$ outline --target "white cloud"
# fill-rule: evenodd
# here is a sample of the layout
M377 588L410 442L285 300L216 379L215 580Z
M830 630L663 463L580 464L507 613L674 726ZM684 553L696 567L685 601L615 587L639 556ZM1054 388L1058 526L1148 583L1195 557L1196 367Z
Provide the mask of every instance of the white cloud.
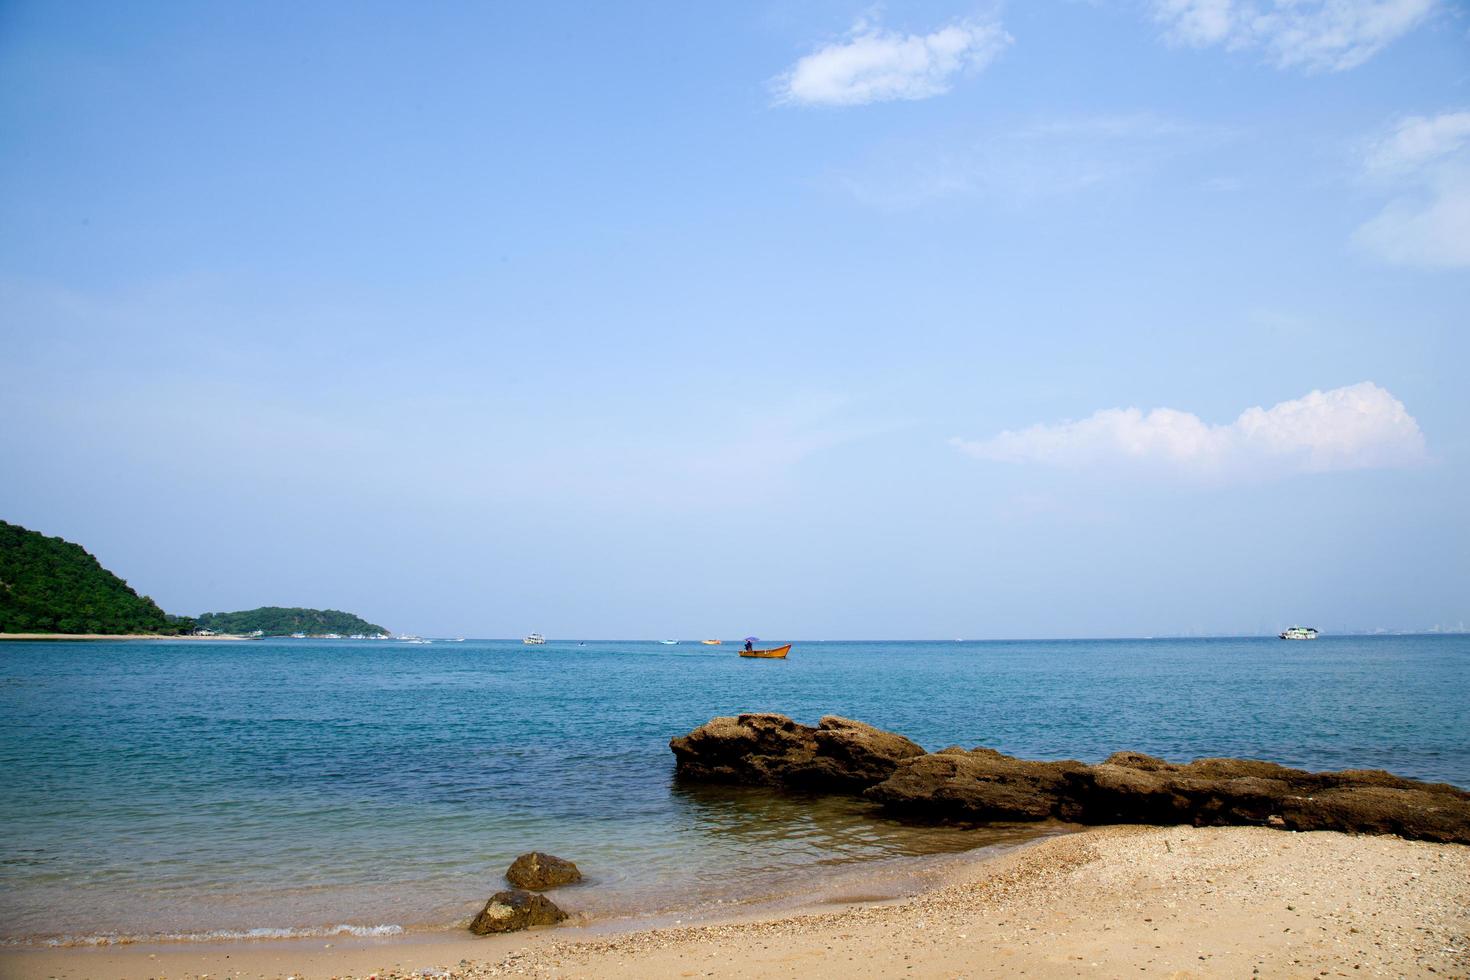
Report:
M954 446L977 458L995 461L1077 467L1125 464L1169 470L1193 477L1234 478L1414 465L1425 460L1425 441L1416 421L1390 393L1369 381L1351 386L1312 393L1268 408L1250 407L1231 424L1213 426L1191 413L1163 407L1144 413L1136 408L1099 410L1083 420L1036 425L977 441L951 440Z
M1404 119L1388 134L1374 142L1365 158L1365 168L1372 174L1394 175L1412 172L1458 151L1470 141L1470 111L1456 111L1429 117L1416 116Z
M1370 145L1363 159L1364 174L1395 195L1378 215L1360 227L1355 234L1356 243L1383 259L1396 264L1436 267L1470 267L1470 111L1455 111L1428 117L1408 117Z
M1171 40L1193 46L1222 45L1230 50L1259 49L1278 68L1297 68L1310 72L1347 70L1363 64L1381 49L1425 20L1440 0L1153 0L1154 17L1164 25Z
M842 42L830 44L804 57L773 82L778 102L788 104L850 106L882 101L923 99L947 93L956 74L983 69L1013 40L997 23L960 22L946 26L927 35L907 35L882 31L865 21L859 21Z

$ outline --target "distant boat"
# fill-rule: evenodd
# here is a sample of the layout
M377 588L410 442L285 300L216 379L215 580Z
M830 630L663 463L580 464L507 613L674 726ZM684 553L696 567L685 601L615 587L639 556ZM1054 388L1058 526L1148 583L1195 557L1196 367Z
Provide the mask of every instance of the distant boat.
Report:
M704 645L721 645L723 640L715 639L706 639L701 641L700 642Z
M785 659L791 648L791 643L783 646L775 648L762 650L757 650L753 649L749 650L742 649L739 653L740 657L755 658Z
M298 632L291 634L291 638L301 639L302 638L306 638L306 634L303 632Z
M677 645L679 641L676 639L665 639L658 642L663 645Z
M544 645L546 641L543 635L539 633L534 632L523 638L523 644L530 645Z
M1318 630L1308 627L1292 626L1280 633L1278 638L1289 640L1315 640L1318 636Z

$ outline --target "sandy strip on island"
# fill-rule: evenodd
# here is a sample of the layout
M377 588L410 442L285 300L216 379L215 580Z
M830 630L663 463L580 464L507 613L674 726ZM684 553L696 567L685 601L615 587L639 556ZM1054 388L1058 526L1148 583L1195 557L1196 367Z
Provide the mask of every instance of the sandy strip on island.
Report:
M132 640L159 640L216 641L239 641L255 639L255 637L227 634L218 634L206 636L198 636L190 634L171 635L167 634L75 634L53 633L0 633L0 641L8 640L23 641L85 641L102 640L109 641Z
M84 949L13 949L0 952L0 975L47 978L155 978L480 977L904 977L1085 976L1252 977L1384 976L1467 977L1470 969L1470 847L1331 833L1296 833L1260 828L1104 827L1055 838L964 866L952 881L933 891L895 902L810 910L780 918L607 934L566 928L479 939L463 934L401 937L395 940L324 940Z

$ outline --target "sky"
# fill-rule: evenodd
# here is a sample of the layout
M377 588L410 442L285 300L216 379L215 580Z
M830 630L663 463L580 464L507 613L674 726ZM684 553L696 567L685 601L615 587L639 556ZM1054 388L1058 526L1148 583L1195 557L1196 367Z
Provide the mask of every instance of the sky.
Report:
M0 518L77 542L171 613L293 605L347 609L396 631L449 636L875 638L1075 637L1454 627L1470 616L1470 6L1447 0L1063 0L999 3L500 4L0 2Z

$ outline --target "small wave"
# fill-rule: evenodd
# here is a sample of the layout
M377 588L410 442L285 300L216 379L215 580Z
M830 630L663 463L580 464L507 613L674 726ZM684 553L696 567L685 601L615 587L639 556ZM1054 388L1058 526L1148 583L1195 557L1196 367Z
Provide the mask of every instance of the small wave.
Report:
M32 940L16 939L5 940L3 945L29 945L35 943L56 947L127 945L145 943L180 942L203 942L288 939L348 936L367 938L397 936L406 932L401 925L385 924L367 926L346 924L327 927L277 928L267 927L239 930L216 930L186 933L118 934L99 934L83 936L66 936Z

